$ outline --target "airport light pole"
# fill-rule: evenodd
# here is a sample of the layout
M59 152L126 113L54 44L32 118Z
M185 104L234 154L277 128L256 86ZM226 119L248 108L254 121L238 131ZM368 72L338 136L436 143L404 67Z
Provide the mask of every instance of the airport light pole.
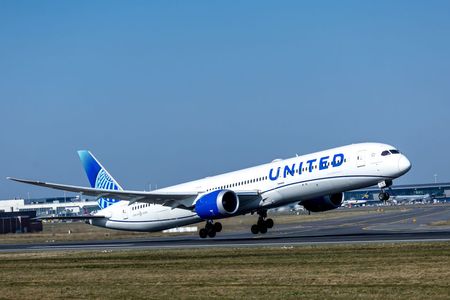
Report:
M435 174L434 175L434 182L436 185L437 181L437 176L439 175Z

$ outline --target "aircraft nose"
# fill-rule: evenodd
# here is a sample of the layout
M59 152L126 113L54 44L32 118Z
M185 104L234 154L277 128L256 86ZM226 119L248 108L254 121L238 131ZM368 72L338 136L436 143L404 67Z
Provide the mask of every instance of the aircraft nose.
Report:
M403 155L400 156L398 163L398 168L400 172L404 173L408 172L411 168L411 164L407 157Z

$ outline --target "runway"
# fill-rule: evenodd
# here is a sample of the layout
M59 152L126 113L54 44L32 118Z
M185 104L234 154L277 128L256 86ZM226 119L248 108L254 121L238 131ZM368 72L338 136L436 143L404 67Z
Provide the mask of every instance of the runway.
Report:
M0 245L0 252L18 252L68 250L98 250L105 251L114 250L186 248L229 247L286 247L304 245L331 244L376 243L450 241L450 226L429 226L435 221L450 220L450 205L419 205L402 208L397 208L382 214L364 214L325 220L306 222L296 224L276 225L276 215L274 218L276 226L264 235L254 235L246 231L219 233L215 239L200 239L195 232L190 236L119 240L76 242L29 244Z

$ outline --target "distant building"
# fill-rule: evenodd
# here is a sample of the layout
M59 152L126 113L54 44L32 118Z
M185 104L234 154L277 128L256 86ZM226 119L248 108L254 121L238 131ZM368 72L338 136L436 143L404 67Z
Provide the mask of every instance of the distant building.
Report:
M433 184L421 184L403 185L393 186L387 190L391 197L390 200L397 202L408 202L412 203L419 202L450 202L450 183L435 183ZM380 189L377 187L371 187L369 188L356 190L344 193L344 199L347 201L358 200L375 201L379 201L378 196Z
M33 211L29 211L27 212L0 212L0 234L15 233L19 233L38 232L42 231L43 227L41 221L35 219L37 213Z
M35 211L37 216L66 216L81 215L93 212L98 209L97 201L82 199L78 197L60 197L46 198L22 199L0 200L0 212L18 212Z

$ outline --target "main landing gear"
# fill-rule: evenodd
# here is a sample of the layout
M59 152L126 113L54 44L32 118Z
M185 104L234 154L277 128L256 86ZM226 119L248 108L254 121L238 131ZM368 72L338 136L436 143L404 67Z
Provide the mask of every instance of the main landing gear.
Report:
M387 188L389 188L392 184L392 180L386 180L379 183L378 182L378 186L381 190L381 191L378 196L379 200L384 202L388 201L390 197L389 193L384 190Z
M214 224L212 220L207 220L207 221L204 228L201 228L199 232L199 236L202 238L204 238L208 237L213 238L217 235L215 234L222 231L222 224L219 222L215 222Z
M255 234L261 233L264 234L266 233L268 229L272 228L274 224L273 220L269 218L267 220L267 210L259 210L261 211L257 211L257 212L259 216L257 223L257 224L252 225L251 230L252 233Z

